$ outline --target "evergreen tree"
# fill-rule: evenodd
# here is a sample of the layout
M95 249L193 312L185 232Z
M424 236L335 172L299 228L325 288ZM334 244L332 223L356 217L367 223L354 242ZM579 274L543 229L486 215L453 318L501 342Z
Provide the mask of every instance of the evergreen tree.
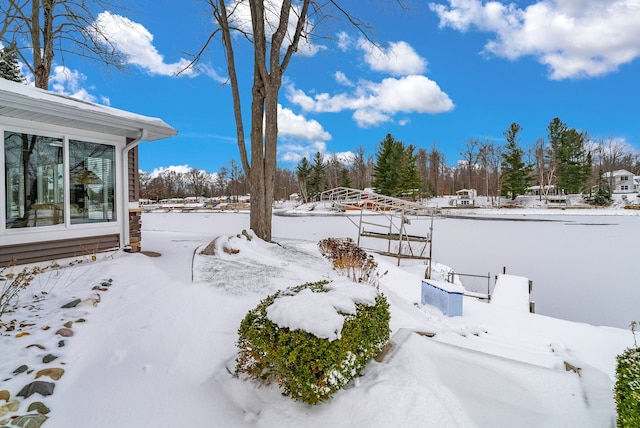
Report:
M349 171L349 169L345 167L343 167L340 172L340 187L345 187L349 188L352 187Z
M551 164L555 166L557 177L558 187L564 190L568 193L580 193L585 187L590 175L592 163L592 156L585 146L585 134L577 132L575 129L570 129L558 118L554 118L547 128L551 147L550 160Z
M311 173L312 166L309 162L306 157L303 157L299 163L296 168L296 174L299 185L302 198L304 203L308 202L308 184Z
M522 131L521 126L514 122L510 126L503 134L505 136L507 143L502 154L502 192L504 197L510 195L512 200L518 195L524 194L529 181L529 177L532 170L532 166L527 164L523 161L523 151L518 144L518 133Z
M603 206L609 205L612 201L611 196L611 189L608 180L604 178L605 177L601 169L599 173L598 183L595 189L595 193L592 188L588 193L583 194L584 200L589 203L594 205Z
M325 172L326 166L324 162L324 158L320 152L317 152L314 156L309 179L308 187L309 197L312 198L316 198L319 194L325 190Z
M402 149L403 151L401 161L401 167L399 176L400 180L397 193L403 196L407 196L416 197L420 192L420 186L421 184L420 177L417 165L417 156L414 152L414 145L410 145Z
M403 194L412 194L420 189L420 179L416 163L416 157L413 152L415 148L411 145L405 147L403 142L395 140L391 134L387 134L385 138L380 144L376 157L376 163L374 167L374 179L372 185L378 193L391 196L399 196Z
M26 80L21 70L17 57L17 51L15 45L13 44L0 50L0 77L9 80L21 83L24 83Z

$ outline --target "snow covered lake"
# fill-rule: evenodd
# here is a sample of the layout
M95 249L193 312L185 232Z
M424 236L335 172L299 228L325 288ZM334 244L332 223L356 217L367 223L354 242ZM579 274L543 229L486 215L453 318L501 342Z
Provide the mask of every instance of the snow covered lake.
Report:
M531 300L535 301L537 313L568 320L627 329L631 321L640 319L640 288L635 270L640 257L637 247L637 234L640 229L640 216L608 215L601 216L587 215L544 215L535 214L493 218L477 216L470 218L435 218L433 229L433 260L452 267L458 273L481 275L491 274L490 287L494 285L494 277L506 268L507 273L528 277L534 282ZM350 237L357 240L358 228L346 216L274 216L272 237L316 241L328 237ZM249 215L242 213L171 213L182 218L172 224L179 224L182 231L206 235L208 230L236 230L249 227ZM486 292L487 280L461 277L464 284L474 291ZM411 222L408 231L420 235L428 233L430 221L426 219ZM161 221L161 214L151 213L144 215L144 230L154 230L154 224ZM378 248L387 244L368 239L361 243L363 247ZM357 223L357 215L350 217Z

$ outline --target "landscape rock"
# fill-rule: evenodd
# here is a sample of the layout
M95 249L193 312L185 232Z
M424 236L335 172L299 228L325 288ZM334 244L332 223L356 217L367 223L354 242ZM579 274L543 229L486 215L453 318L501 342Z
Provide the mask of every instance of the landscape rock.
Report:
M12 421L12 425L23 428L40 428L44 422L49 418L43 414L37 413L35 414L30 414L21 416L17 418Z
M48 354L44 356L42 360L45 364L50 362L53 361L58 358L58 357L52 354Z
M67 328L71 328L73 324L73 321L68 321L62 325Z
M81 301L82 300L78 298L60 307L65 309L70 308L76 307Z
M13 374L19 374L24 372L28 370L28 366L26 365L22 365L13 371Z
M46 348L45 346L38 344L31 344L26 347L27 348L36 347L41 350L45 350Z
M37 393L43 396L47 396L52 394L55 388L55 384L51 382L39 381L34 381L29 384L24 386L17 395L26 398L30 397L32 394Z
M63 347L65 346L65 342L64 340L60 340L58 343L58 347Z
M41 402L37 401L30 404L27 411L30 412L35 410L37 412L41 414L48 414L51 410L45 405Z
M37 379L43 376L46 376L52 379L57 381L58 380L62 377L64 373L64 369L60 368L48 368L40 370L36 373L35 378L36 379Z
M73 330L72 330L69 328L63 327L65 328L60 328L57 332L56 330L56 335L59 335L65 337L70 337L74 335Z
M7 403L2 406L0 406L0 417L5 415L9 413L10 412L14 412L18 410L20 405L20 402L16 400Z
M6 402L9 401L10 397L10 394L8 390L0 390L0 400L2 400Z

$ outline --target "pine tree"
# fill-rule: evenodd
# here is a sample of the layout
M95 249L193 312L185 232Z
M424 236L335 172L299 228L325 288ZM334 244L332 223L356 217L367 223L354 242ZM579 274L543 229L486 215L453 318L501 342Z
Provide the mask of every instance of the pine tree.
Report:
M503 133L507 142L504 151L501 155L502 159L502 190L503 196L511 196L512 201L516 196L524 194L529 181L529 177L532 170L532 166L527 164L523 161L523 151L518 145L518 133L523 130L520 125L514 122L510 126L508 130Z
M405 147L404 143L395 139L389 133L380 144L376 157L376 163L374 167L374 179L372 184L378 193L391 196L399 196L403 194L412 194L416 191L419 191L420 184L420 180L416 162L416 157L413 152L415 148L411 145Z
M14 43L0 50L0 77L9 80L21 83L24 83L26 80L21 70L17 57L17 51Z
M318 196L322 192L325 190L325 172L326 166L324 162L324 158L320 152L317 152L314 156L309 179L308 187L309 197L314 198Z
M309 162L306 157L303 157L300 162L297 166L296 171L297 178L304 203L308 202L308 183L312 168Z
M547 127L551 148L550 159L557 171L557 175L558 187L564 190L568 193L580 193L585 187L590 175L592 163L592 156L585 146L585 134L577 132L575 129L570 129L558 118L554 118Z

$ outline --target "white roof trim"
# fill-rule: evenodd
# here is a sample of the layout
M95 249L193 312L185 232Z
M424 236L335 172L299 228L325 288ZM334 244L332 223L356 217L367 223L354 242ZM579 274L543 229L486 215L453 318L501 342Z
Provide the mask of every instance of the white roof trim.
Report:
M84 101L47 91L27 85L0 78L0 116L18 118L108 134L122 136L134 139L140 137L142 128L147 130L146 141L153 141L177 135L177 131L159 118L148 117L110 107Z

